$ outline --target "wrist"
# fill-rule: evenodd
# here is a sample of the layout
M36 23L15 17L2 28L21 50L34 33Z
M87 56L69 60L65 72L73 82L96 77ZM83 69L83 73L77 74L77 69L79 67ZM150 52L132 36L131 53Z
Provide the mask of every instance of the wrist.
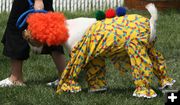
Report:
M34 2L43 2L43 0L34 0Z
M34 9L36 10L40 10L44 9L44 5L43 0L35 0L34 3Z

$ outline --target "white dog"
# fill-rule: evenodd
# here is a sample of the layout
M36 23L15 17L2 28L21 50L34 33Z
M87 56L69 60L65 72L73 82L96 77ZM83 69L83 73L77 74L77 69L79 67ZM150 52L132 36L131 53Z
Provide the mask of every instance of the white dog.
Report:
M127 19L128 15L121 18L117 17L107 20L102 21L98 21L94 18L86 18L82 17L68 20L66 21L66 25L68 32L69 37L63 45L68 51L68 53L71 53L71 58L67 66L62 75L58 88L57 92L65 91L76 92L80 91L82 89L76 83L75 78L77 78L78 74L81 70L81 67L86 67L86 65L94 62L99 63L98 67L100 67L104 60L98 58L99 62L96 62L96 57L103 57L107 54L108 55L114 54L113 53L121 50L124 51L123 54L128 52L129 56L125 55L126 58L131 59L131 63L132 67L136 68L140 67L139 65L143 63L144 66L138 69L134 69L135 81L136 89L134 92L133 96L151 98L157 95L153 90L149 88L149 78L151 77L152 67L151 61L148 56L156 57L156 52L156 50L151 45L154 40L156 36L156 23L158 16L156 7L152 4L148 4L146 7L148 11L149 11L151 15L151 19L148 19L139 15L130 15L130 19L125 21L133 26L129 27L128 28L128 24L123 23L123 19ZM153 72L159 73L158 75L161 80L161 85L163 88L169 85L173 85L174 81L172 78L167 77L165 78L163 73L164 69L162 71L154 70ZM90 91L97 91L106 90L106 88L102 87L106 84L102 81L104 80L98 81L94 80L89 82ZM97 70L90 66L88 77L91 78L96 77ZM42 45L32 49L38 50L39 53L42 48ZM131 35L131 34L134 31L126 32L126 29L133 30L135 26L135 30L136 29L135 33ZM107 50L105 50L103 42L107 41L108 39L107 45ZM119 51L114 57L123 57ZM118 47L114 47L114 43L118 43ZM98 85L104 85L97 88L93 88ZM153 56L151 55L145 55L144 53L152 54L153 52ZM136 56L137 52L135 51L140 51L137 53L142 55ZM145 49L151 50L151 52L147 52ZM157 52L159 54L158 56L163 58L159 52ZM147 48L141 49L144 45ZM91 74L92 70L96 74ZM157 64L164 61L158 61ZM130 45L126 46L127 43L130 43ZM141 21L137 20L141 17ZM108 48L113 48L109 50ZM143 71L139 71L139 69L142 70ZM136 78L141 78L139 80ZM142 82L137 82L140 80ZM115 24L113 23L115 20ZM91 84L95 84L94 86ZM96 40L98 43L97 45ZM133 64L138 63L135 65ZM135 57L137 58L132 58ZM143 62L146 61L148 62ZM104 68L104 63L103 66ZM143 75L138 75L141 74ZM100 75L103 76L105 75ZM161 77L162 74L162 79Z
M77 17L79 18L69 19L66 21L68 30L69 30L69 37L67 41L64 45L64 46L68 51L70 53L72 49L77 42L81 40L82 37L88 28L97 21L96 18L79 17ZM154 4L148 4L146 7L147 9L151 15L150 23L151 33L151 37L149 41L150 41L150 42L154 40L156 36L156 22L158 17L157 13L157 9L155 8ZM29 40L31 39L30 34L30 33L25 30L24 34L24 38L29 41L29 44L33 52L37 53L41 53L43 46L43 45L36 41ZM32 44L35 42L37 44Z

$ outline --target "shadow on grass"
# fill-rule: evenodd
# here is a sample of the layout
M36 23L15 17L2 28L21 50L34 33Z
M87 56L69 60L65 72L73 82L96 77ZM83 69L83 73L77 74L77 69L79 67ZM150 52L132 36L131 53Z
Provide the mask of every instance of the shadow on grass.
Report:
M125 95L129 94L128 96L133 94L133 93L135 89L134 87L128 87L124 88L123 86L123 88L119 87L111 87L110 89L109 87L107 91L99 92L94 92L95 94L99 94L103 93L108 94L119 95L123 95L127 94ZM30 80L26 82L27 86L36 86L38 85L45 86L49 87L46 85L48 82L51 82L57 79L58 78L52 78L46 77L46 78L39 80ZM162 91L156 88L153 88L153 89L158 95L158 96L162 97L163 95ZM79 93L83 92L81 93L89 93L88 90L88 88L82 88L82 91ZM52 86L49 88L54 88L52 89L56 90L56 86Z
M55 81L57 78L58 77L51 78L53 77L47 77L45 78L41 79L43 78L36 80L34 80L30 79L32 80L28 80L24 83L26 83L26 85L30 86L30 85L34 86L32 85L46 85L47 83Z
M108 90L106 91L98 92L94 92L94 94L103 94L101 93L109 94L118 95L122 95L125 96L123 95L130 97L128 96L132 95L135 89L136 88L131 87L123 88L119 88L121 87L116 88L112 87L114 88L108 88ZM163 95L162 91L158 90L160 89L154 89L153 87L153 90L157 93L159 97L162 97ZM88 90L88 88L85 88L81 90L84 91L82 92L89 93Z

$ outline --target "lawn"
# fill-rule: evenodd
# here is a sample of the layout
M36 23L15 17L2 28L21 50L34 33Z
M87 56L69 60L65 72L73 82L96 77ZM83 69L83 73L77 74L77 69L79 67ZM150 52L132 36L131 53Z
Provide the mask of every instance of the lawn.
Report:
M164 105L164 96L158 88L157 82L153 82L153 87L158 94L157 98L149 99L137 98L132 96L133 90L134 92L134 87L130 72L129 72L123 76L118 73L107 59L107 70L108 68L107 78L109 89L106 93L87 93L87 85L85 81L82 82L82 85L84 88L82 92L75 94L65 94L59 95L55 94L55 89L44 85L48 82L57 78L56 70L55 66L52 61L51 57L47 55L36 55L31 53L31 57L26 61L24 62L23 71L25 81L27 85L26 87L18 87L4 88L0 88L0 105L127 105ZM166 11L160 12L157 27L157 31L158 39L156 45L157 49L159 49L164 55L166 59L168 68L168 74L172 77L177 80L173 88L180 89L180 70L180 53L180 13L175 10L170 10ZM0 54L0 80L1 80L9 76L10 70L9 65L9 59ZM7 13L0 13L0 39L1 39L6 26L8 15ZM80 16L85 16L92 17L94 16L94 12L88 14L86 13L70 13L66 12L65 14L68 18L72 18ZM134 13L141 14L147 17L149 17L148 11L128 11L128 13ZM4 45L0 44L0 53L2 53L3 46ZM158 80L155 77L154 81Z

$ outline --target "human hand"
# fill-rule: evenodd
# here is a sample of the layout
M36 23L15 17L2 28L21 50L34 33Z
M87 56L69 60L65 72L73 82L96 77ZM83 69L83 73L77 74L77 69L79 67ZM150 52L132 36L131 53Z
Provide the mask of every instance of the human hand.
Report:
M44 5L43 0L35 0L34 5L34 9L36 10L40 10L44 9Z

